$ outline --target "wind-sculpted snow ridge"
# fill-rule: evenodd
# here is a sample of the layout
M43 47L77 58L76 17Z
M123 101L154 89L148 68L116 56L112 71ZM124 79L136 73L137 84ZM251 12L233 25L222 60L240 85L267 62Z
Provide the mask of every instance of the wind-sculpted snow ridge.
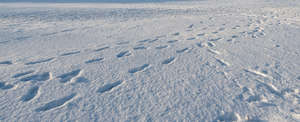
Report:
M0 82L1 102L0 121L93 121L97 122L116 121L166 121L251 122L269 121L274 122L300 122L300 84L300 55L300 23L300 7L297 1L231 0L210 0L206 1L150 3L116 4L66 3L62 4L38 3L0 3Z

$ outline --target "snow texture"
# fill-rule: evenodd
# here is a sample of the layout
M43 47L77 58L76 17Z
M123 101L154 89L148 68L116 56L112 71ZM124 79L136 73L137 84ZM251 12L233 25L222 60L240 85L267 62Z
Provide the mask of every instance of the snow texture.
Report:
M193 1L159 0L152 1L124 0L109 1L101 0L97 1L69 0L24 0L12 1L0 0L0 121L9 122L61 121L102 122L119 121L123 122L140 121L190 121L217 122L221 121L258 122L300 122L300 0L197 0ZM83 3L81 2L96 2L97 3Z

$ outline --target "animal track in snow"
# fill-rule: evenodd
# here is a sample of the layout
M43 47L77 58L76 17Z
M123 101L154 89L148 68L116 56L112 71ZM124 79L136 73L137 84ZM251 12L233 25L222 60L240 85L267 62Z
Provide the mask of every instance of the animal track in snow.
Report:
M82 51L73 51L75 52L70 52L61 54L60 56L67 56L77 54L78 54Z
M179 41L177 40L171 40L167 41L167 43L174 43Z
M161 49L168 48L168 45L162 45L158 46L154 49L159 49L160 50Z
M240 118L239 114L238 114L234 112L228 112L224 113L224 114L219 116L219 117L216 118L216 121L223 121L227 122L240 121L241 118Z
M121 84L122 84L123 81L120 80L109 84L107 84L101 87L96 91L99 93L103 93L111 91L114 87L115 88Z
M272 77L259 71L251 69L244 69L244 71L251 73L255 75L261 76L266 78L273 79Z
M60 78L60 82L63 83L69 82L69 81L78 76L81 72L81 71L79 68L78 70L74 70L70 72L63 74L57 77Z
M42 73L33 75L20 79L20 81L26 82L27 81L31 81L35 82L40 81L46 81L50 79L51 75L51 73L49 72L46 72Z
M194 26L194 24L192 24L187 27L188 28L193 28Z
M201 33L199 34L196 35L199 36L202 37L200 36L205 36L205 33Z
M104 47L97 49L93 50L96 52L99 52L107 49L111 47L107 46L105 47Z
M49 102L42 106L34 110L37 112L42 112L46 111L62 106L67 103L67 102L71 100L75 97L76 97L77 94L75 93L73 93L69 95L59 99L51 101L52 102Z
M239 37L237 35L233 35L232 38L234 39Z
M231 29L237 29L241 27L240 25L236 25L236 26Z
M215 31L211 33L216 34L219 33L217 32L219 31Z
M207 42L207 45L210 47L214 47L216 45L212 42Z
M21 72L23 73L18 73L12 76L14 78L22 77L23 76L30 74L34 72L33 70L29 70L31 71Z
M283 94L282 96L281 91L278 90L274 85L269 83L265 83L259 80L256 80L261 83L256 86L258 89L263 88L264 88L271 93L279 97L283 98Z
M0 64L1 66L1 64L4 65L9 65L13 64L12 61L1 61Z
M175 60L175 57L169 57L169 58L164 60L163 62L162 60L162 64L169 64Z
M187 40L195 40L197 38L193 37L189 37L191 38L187 38Z
M144 39L146 40L141 40L137 42L144 43L150 41L152 39Z
M39 88L38 86L33 86L35 87L30 88L24 96L22 96L21 101L26 102L31 100L32 99L38 94Z
M219 55L222 53L216 50L210 49L208 49L208 51L214 54Z
M90 82L87 78L83 77L79 77L75 79L75 82L78 83L85 83Z
M220 31L224 31L226 29L222 27L222 28L217 29Z
M160 39L155 39L148 41L148 43L152 43L158 41Z
M15 39L21 41L26 40L32 38L31 36L20 36L22 37L18 37Z
M218 41L222 39L223 38L216 38L212 39L209 39L209 41Z
M70 32L76 30L75 28L71 29L67 29L60 31L63 32Z
M96 59L91 59L87 61L84 62L87 64L98 62L103 60L105 58L94 58Z
M134 50L141 50L148 49L144 46L143 45L139 46L133 47Z
M118 59L119 58L126 56L130 56L131 55L130 51L126 50L127 51L123 51L119 53L116 55Z
M176 50L176 53L182 53L188 50L190 48L182 48L184 49Z
M178 32L172 34L173 36L177 36L181 34Z
M230 64L222 59L220 59L216 58L217 63L218 62L223 66L229 66Z
M14 87L13 85L4 83L5 82L0 82L0 89L5 90L10 89Z
M48 59L43 59L36 61L25 63L25 65L32 65L42 63L48 62L53 60L55 58L46 58Z
M195 44L197 45L197 46L201 48L205 47L206 45L200 42Z
M136 67L128 70L129 73L133 73L132 74L143 70L150 66L149 64L143 64L142 66Z
M4 41L0 42L0 44L4 44L9 42L11 41Z
M117 42L116 45L123 45L131 43L128 41L123 41L121 42Z
M59 32L53 32L51 33L47 33L40 35L43 36L49 36L57 34Z

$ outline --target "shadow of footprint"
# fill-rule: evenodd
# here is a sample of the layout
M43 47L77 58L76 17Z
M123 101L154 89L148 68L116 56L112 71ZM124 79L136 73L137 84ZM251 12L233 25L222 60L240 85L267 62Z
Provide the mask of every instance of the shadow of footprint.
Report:
M5 90L10 89L14 87L13 85L4 83L5 82L0 82L0 89Z
M0 64L1 66L1 64L4 65L9 65L13 64L12 61L1 61Z

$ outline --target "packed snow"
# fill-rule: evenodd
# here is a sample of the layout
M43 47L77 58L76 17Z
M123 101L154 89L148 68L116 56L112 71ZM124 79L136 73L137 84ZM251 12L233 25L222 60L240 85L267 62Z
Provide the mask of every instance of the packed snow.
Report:
M164 0L117 3L96 2L86 3L79 1L48 3L39 2L31 1L22 3L0 0L0 56L0 121L15 122L64 121L96 122L124 121L197 121L210 122L227 121L250 122L300 122L300 0L198 0L194 1L174 0Z

